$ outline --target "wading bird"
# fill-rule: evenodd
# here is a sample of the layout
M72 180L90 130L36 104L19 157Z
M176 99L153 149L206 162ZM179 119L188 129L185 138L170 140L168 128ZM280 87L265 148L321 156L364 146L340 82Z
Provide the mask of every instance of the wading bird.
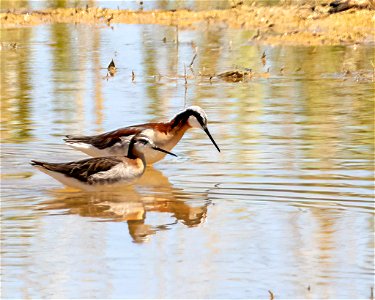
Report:
M77 161L65 163L51 163L32 160L31 165L36 167L41 171L49 175L58 181L66 185L85 190L97 190L123 184L129 183L140 177L144 173L146 166L146 159L144 154L146 150L165 153L175 156L177 155L157 147L148 137L141 135L135 135L130 141L127 156L114 156L93 158Z
M148 123L126 127L98 135L92 136L67 136L65 140L66 144L77 150L81 151L93 157L110 156L120 156L127 152L130 140L135 135L141 133L153 141L155 145L169 151L178 143L186 131L191 128L200 128L204 130L218 151L220 150L210 133L207 127L207 116L203 109L197 106L190 106L175 116L168 122ZM164 158L165 154L147 149L144 154L146 158L147 164L152 164Z

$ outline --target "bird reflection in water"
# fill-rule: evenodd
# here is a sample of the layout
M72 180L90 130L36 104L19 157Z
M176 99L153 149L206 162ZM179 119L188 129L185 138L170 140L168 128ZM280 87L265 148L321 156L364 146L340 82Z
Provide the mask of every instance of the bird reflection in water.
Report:
M126 186L119 191L94 193L77 192L67 188L53 192L54 199L42 202L39 209L54 214L53 211L64 210L56 214L75 214L85 217L97 218L101 221L127 222L129 233L134 242L143 242L148 240L150 235L156 234L158 231L167 230L180 221L185 225L189 227L194 227L199 225L205 220L207 212L207 208L210 202L207 198L207 193L203 194L189 194L180 189L173 187L166 176L156 169L149 167L141 178L133 186ZM153 212L170 214L174 221L167 223L153 225L146 223L147 214ZM194 199L197 196L199 200Z

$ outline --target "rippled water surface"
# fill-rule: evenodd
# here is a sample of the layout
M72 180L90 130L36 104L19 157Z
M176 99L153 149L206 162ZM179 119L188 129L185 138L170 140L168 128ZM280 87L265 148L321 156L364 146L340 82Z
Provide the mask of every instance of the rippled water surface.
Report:
M374 132L374 89L371 63L375 49L364 46L311 47L263 46L252 44L253 32L229 30L217 25L193 31L160 26L134 25L93 26L58 24L14 29L1 29L1 78L2 248L2 298L269 298L269 289L278 298L369 298L374 276L374 204L373 200ZM223 151L219 154L202 131L195 129L188 132L174 150L179 158L168 157L148 170L137 184L112 193L85 193L66 188L28 164L31 159L61 162L87 157L63 145L64 134L95 134L127 125L171 118L176 112L191 104L202 106L208 114L210 131ZM219 79L216 74L235 69L252 68L253 76L242 82L230 82ZM113 57L118 69L114 77L108 76L106 67ZM193 72L187 67L187 86L184 77L184 65L189 66L196 46L198 55L193 64ZM265 50L266 61L260 60Z

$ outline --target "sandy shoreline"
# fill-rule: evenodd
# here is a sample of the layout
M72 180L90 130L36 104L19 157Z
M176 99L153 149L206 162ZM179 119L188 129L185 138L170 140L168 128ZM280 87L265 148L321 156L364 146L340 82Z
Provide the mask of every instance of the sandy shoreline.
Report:
M326 7L292 6L277 6L271 7L242 5L235 8L222 10L196 11L183 10L169 11L154 10L150 11L137 11L96 8L70 8L48 9L30 12L25 11L0 13L0 19L2 28L58 23L71 23L104 24L110 25L115 23L136 24L156 24L174 26L184 29L208 28L217 25L221 26L255 31L253 41L257 43L272 44L309 45L330 45L374 43L374 37L375 15L374 10L365 9L361 10L352 9L341 13L329 14Z

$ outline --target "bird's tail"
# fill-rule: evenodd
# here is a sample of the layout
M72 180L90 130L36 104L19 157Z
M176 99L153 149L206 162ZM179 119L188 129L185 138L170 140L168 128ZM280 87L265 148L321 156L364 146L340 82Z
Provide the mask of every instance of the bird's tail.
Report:
M38 161L34 160L31 160L30 164L33 166L42 166L43 167L45 163L45 162Z
M62 139L66 142L69 143L75 143L79 142L83 143L87 143L89 139L89 137L83 136L78 136L66 135L66 138Z

